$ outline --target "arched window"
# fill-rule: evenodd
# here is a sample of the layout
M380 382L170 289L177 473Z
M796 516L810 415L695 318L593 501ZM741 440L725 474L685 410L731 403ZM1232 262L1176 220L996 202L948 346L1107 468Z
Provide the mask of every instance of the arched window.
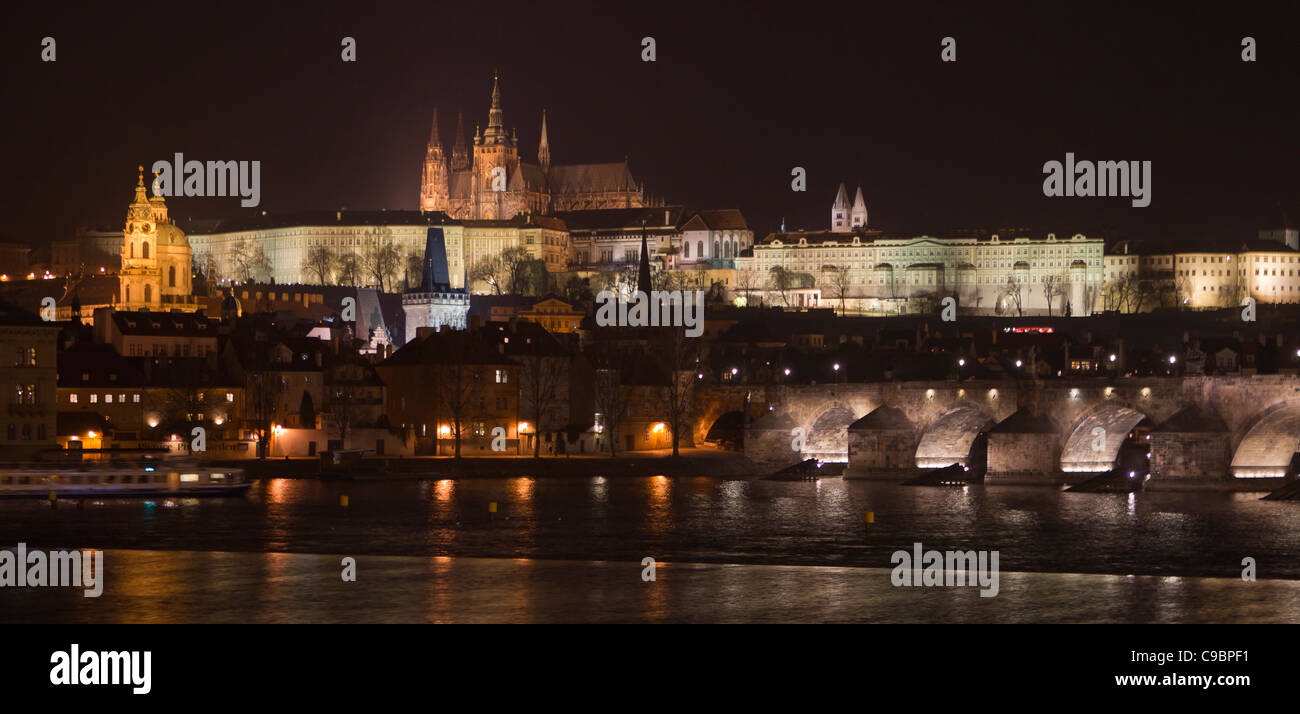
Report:
M130 304L131 300L131 290L129 285L125 287L125 302Z
M168 274L168 287L176 287L176 271L175 266L170 266Z
M147 241L142 243L142 259L149 259L149 244Z
M701 241L697 241L697 259L704 257L703 242Z
M713 249L712 257L716 258L720 257L719 252L720 244L718 240L715 239Z
M144 300L146 303L150 302L152 297L152 293L151 286L146 284L144 288Z
M129 257L131 258L135 258L134 243L131 243L129 247Z
M683 242L683 258L690 259L690 253L689 242Z

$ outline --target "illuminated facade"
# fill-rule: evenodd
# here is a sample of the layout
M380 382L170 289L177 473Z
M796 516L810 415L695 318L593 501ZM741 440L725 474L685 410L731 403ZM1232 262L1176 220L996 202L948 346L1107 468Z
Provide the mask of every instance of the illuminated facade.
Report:
M627 161L595 164L553 165L544 112L536 164L520 161L518 133L505 130L499 82L495 76L487 128L482 132L475 126L472 153L467 149L462 122L458 118L455 142L449 158L441 142L436 109L425 158L420 191L420 210L441 211L456 219L509 219L520 213L548 214L554 211L568 211L647 206L643 187L632 177Z

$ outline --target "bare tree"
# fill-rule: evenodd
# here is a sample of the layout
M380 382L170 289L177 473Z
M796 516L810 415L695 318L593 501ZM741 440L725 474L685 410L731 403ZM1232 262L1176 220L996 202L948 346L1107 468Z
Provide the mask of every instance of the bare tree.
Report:
M1024 287L1022 281L1014 275L1010 275L1003 289L1005 297L1010 299L1011 303L1015 308L1018 316L1023 316L1023 297Z
M788 291L793 287L794 279L793 274L782 266L776 265L771 268L769 274L768 285L769 289L776 291L780 295L783 306L789 306L789 302Z
M246 422L251 430L257 435L257 458L265 458L268 454L267 448L271 431L271 420L274 416L279 392L278 387L279 377L277 373L266 369L255 369L246 373L244 394L245 400L244 414Z
M662 392L663 406L668 417L668 425L671 435L673 456L679 456L679 446L683 433L689 428L696 373L699 357L697 341L686 336L683 329L673 327L657 345L658 359L667 372L667 383Z
M367 244L360 259L361 270L377 289L381 292L387 292L389 281L402 266L402 259L398 250L390 241L377 237L374 241Z
M541 434L554 428L558 419L559 397L566 371L564 362L566 358L561 355L531 354L516 357L521 362L520 377L520 411L528 416L534 425L534 459L540 456Z
M256 248L251 240L247 238L241 238L232 245L230 251L230 260L234 278L243 282L248 282L253 279Z
M423 263L423 256L422 252L412 250L405 258L405 280L407 289L415 289L420 287L422 281L424 268Z
M307 276L314 276L320 285L325 285L329 282L335 263L334 257L330 249L323 245L316 245L309 249L303 261L302 270Z
M447 348L448 362L444 364L437 393L441 405L450 418L452 435L454 440L454 457L460 460L462 442L468 420L481 395L483 374L480 367L466 363L465 356L472 346L470 342L471 338L467 333L458 332L449 334Z
M846 266L829 266L829 275L827 283L831 293L831 298L840 300L840 310L842 317L846 312L846 298L851 286L851 280L850 269Z
M611 458L616 456L620 428L626 409L621 374L617 360L611 360L604 367L596 369L594 387L594 398L595 406L600 416L599 427L608 445Z
M346 439L349 432L363 419L364 413L358 386L355 380L345 379L337 381L328 388L325 410L331 429L338 437L341 448L347 448Z
M1041 285L1047 307L1049 318L1053 313L1053 304L1056 298L1064 294L1064 283L1062 275L1047 275L1043 277Z
M340 285L355 287L360 280L362 271L359 259L354 253L346 253L336 257L335 269Z
M758 275L752 269L742 269L735 272L736 290L744 296L747 305L749 305L751 293L759 287Z

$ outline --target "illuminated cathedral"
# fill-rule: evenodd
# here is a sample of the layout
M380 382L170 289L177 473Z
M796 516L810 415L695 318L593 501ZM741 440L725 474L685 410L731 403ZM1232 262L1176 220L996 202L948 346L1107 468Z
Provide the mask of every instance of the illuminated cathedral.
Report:
M644 188L635 181L626 160L612 163L553 165L544 111L536 164L520 160L517 132L507 132L504 124L499 79L495 75L486 130L475 126L472 153L466 143L462 121L458 115L455 141L449 158L441 143L436 108L424 163L420 197L421 211L441 211L456 219L509 219L520 213L548 214L552 212L617 208L639 208L647 206Z

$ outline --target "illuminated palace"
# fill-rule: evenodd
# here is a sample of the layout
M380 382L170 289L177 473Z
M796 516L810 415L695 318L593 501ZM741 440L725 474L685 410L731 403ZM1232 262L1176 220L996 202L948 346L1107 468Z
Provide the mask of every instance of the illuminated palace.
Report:
M829 231L777 231L758 242L737 261L738 270L752 275L748 280L738 277L739 284L750 286L769 304L798 307L823 306L873 313L896 314L932 311L943 297L955 297L959 311L970 314L1053 314L1086 315L1099 308L1104 269L1103 240L1078 234L1067 237L1026 235L1022 230L992 234L973 232L940 237L886 232L870 228L860 187L852 205L842 184L831 210ZM793 277L778 287L771 278L773 268L780 268Z
M441 142L436 109L423 167L419 206L422 211L441 211L455 219L509 219L520 213L549 214L553 212L619 208L638 208L647 206L644 188L636 183L626 161L594 164L552 165L545 112L543 112L536 164L520 161L517 132L507 132L504 124L499 80L495 76L487 126L482 132L475 126L472 154L466 144L462 122L458 116L455 141L449 158Z

